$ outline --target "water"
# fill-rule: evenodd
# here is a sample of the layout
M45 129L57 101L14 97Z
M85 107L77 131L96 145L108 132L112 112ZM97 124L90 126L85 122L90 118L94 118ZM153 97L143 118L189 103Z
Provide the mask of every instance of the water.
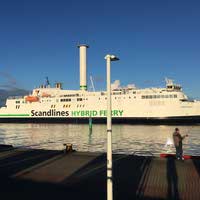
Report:
M72 143L74 148L79 151L102 152L106 152L106 125L95 125L94 123L92 133L89 132L89 127L87 124L83 125L73 124L0 124L0 144L11 144L15 146L23 146L33 148L55 149L59 150L63 149L63 143ZM137 151L142 152L148 151L155 155L162 153L174 153L175 151L172 142L172 136L175 126L147 125L113 125L113 153L124 153L131 154ZM184 153L192 155L200 155L200 126L177 126L180 130L182 135L189 134L189 137L184 140Z

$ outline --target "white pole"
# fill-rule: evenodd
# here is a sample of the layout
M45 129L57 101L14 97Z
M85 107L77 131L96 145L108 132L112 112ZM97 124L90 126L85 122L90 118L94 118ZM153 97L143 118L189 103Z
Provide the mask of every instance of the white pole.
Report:
M112 129L111 112L111 79L110 74L111 56L109 55L106 56L107 70L107 200L112 200L113 198L113 188L112 171Z

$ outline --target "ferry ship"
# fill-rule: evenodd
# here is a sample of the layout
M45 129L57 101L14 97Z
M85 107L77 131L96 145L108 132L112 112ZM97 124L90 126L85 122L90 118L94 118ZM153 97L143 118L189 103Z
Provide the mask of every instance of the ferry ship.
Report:
M46 84L34 89L30 95L19 97L11 97L6 100L6 105L0 108L0 122L33 122L38 122L51 123L55 122L72 123L88 123L88 119L92 119L94 123L103 123L106 121L107 111L107 91L87 91L87 84L86 53L88 46L86 45L80 45L80 90L64 90L61 83L56 83L54 87L51 87L48 80ZM111 86L112 90L111 94L112 104L112 119L113 123L177 123L200 123L200 101L195 100L191 100L183 93L181 86L176 84L171 79L166 79L166 87L162 88L144 88L140 89L130 85L126 87L122 87L116 82Z

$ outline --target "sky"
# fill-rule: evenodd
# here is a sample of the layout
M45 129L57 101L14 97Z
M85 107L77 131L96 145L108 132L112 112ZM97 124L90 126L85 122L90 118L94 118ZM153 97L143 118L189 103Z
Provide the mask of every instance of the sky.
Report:
M138 87L160 87L165 85L164 78L167 77L182 85L185 92L188 96L200 98L200 1L189 0L125 0L121 1L105 0L18 0L0 0L0 87L10 86L30 90L44 83L47 75L52 85L56 82L62 82L65 89L79 89L79 53L78 44L87 44L91 47L87 50L88 87L90 88L89 76L92 76L96 90L101 90L105 89L106 81L106 63L104 58L106 54L113 54L118 56L120 60L111 64L112 71L111 72L112 81L116 80L120 80L122 85L134 84Z

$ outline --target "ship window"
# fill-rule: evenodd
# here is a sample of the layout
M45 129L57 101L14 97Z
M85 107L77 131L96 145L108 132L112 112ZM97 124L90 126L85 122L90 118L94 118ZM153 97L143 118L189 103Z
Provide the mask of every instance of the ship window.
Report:
M156 95L153 95L153 98L156 98Z
M170 98L173 98L173 95L170 95Z
M133 90L133 94L136 94L135 90L134 92Z
M161 98L164 98L164 95L161 95Z
M174 95L174 98L177 98L177 95Z
M157 95L157 98L160 98L160 95Z
M16 104L19 104L20 102L21 101L16 101Z
M169 96L167 95L165 95L165 98L169 98Z
M113 92L113 95L121 95L121 92Z
M77 101L82 101L82 98L77 98Z
M129 98L130 99L131 99L130 95Z
M61 102L67 102L71 101L71 99L60 99Z
M146 97L147 96L142 96L142 99L145 99Z

